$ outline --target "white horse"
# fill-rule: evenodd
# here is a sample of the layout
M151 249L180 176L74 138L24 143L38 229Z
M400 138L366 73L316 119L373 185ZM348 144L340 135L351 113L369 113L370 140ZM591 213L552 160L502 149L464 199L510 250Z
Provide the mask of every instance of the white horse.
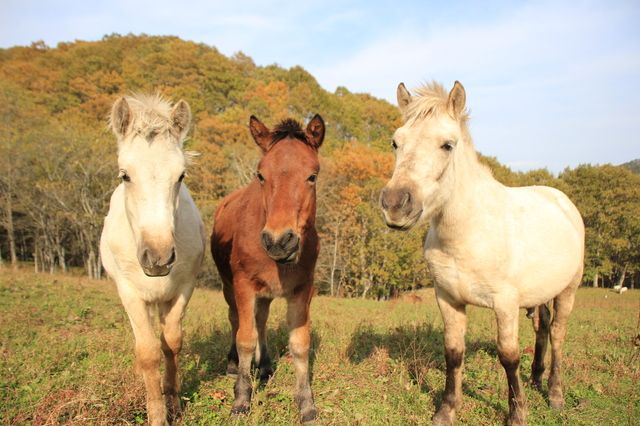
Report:
M497 342L499 358L506 372L509 390L509 424L526 424L526 406L518 371L519 363L518 326L519 308L536 308L536 347L531 380L540 388L544 367L544 355L549 334L549 312L544 303L554 299L554 318L551 324L552 362L549 380L549 403L554 408L563 407L564 401L561 384L561 348L566 332L567 322L583 272L584 242L584 226L578 210L563 193L550 187L538 186L515 188L506 187L494 179L488 169L479 162L468 131L464 87L457 81L449 94L439 84L431 83L419 89L414 99L402 83L398 86L397 97L405 122L394 134L392 145L396 154L396 164L392 178L381 193L381 204L387 226L405 231L423 219L431 222L425 244L425 255L435 283L436 298L443 318L446 367L446 383L443 402L433 418L434 424L453 424L460 401L466 319L465 306L469 304L493 309L496 314L498 330Z
M142 371L147 397L147 411L149 423L153 425L167 425L167 406L172 416L179 411L178 355L182 345L181 321L194 288L195 278L201 266L205 244L204 228L198 211L186 187L182 182L190 155L181 149L192 117L188 104L181 100L173 107L158 96L136 96L119 99L113 106L110 125L118 140L118 156L119 176L122 181L113 193L101 236L100 251L105 270L115 280L120 297L130 320L135 338L136 366ZM153 315L157 310L161 326L161 337L157 337L153 322ZM160 375L161 349L164 354L166 365L162 389Z

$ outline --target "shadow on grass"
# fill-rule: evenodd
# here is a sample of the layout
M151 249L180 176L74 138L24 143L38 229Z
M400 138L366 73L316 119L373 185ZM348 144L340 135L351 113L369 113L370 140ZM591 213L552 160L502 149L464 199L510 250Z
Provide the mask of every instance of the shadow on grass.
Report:
M187 350L183 352L183 368L182 393L188 396L197 392L203 382L207 382L226 375L227 361L227 354L231 345L230 329L212 329L208 336L199 336L189 343ZM289 332L286 324L283 320L276 328L267 328L268 352L272 360L274 373L281 362L291 362L288 350ZM311 335L311 347L309 357L309 369L310 381L313 382L313 369L317 350L322 342L319 336L312 328ZM263 388L266 383L260 383L259 389ZM257 369L254 364L254 374L257 374Z
M413 383L420 387L421 392L437 394L434 402L438 407L442 401L442 389L435 389L427 379L428 371L435 368L444 373L446 369L444 353L444 341L443 330L426 323L415 326L400 326L386 332L378 332L369 324L361 323L353 334L347 352L350 362L359 364L368 359L381 364L387 363L389 359L396 363L401 363L405 365ZM490 356L498 358L495 341L481 340L466 343L465 360L469 359L469 355L483 350ZM463 383L463 392L470 397L491 406L497 410L503 410L500 404L490 400ZM375 368L384 369L383 364Z

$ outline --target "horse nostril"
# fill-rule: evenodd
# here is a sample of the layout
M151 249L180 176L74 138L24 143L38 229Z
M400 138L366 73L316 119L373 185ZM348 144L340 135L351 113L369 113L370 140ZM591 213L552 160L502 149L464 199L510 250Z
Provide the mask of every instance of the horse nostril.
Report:
M403 197L401 203L401 208L406 206L410 201L411 200L411 196L409 192L406 192Z
M175 248L172 248L171 254L168 260L167 261L166 266L171 267L175 263L176 259L176 255Z
M264 249L268 251L270 250L274 243L273 239L270 233L266 231L262 231L261 236L261 243Z
M293 232L291 231L286 231L280 239L279 244L280 245L284 247L285 246L292 240L293 236Z
M141 264L144 266L148 267L152 266L152 260L148 249L144 249L142 253L141 260Z
M386 210L387 208L388 210L388 205L386 201L385 202L386 189L382 189L380 199L381 207Z

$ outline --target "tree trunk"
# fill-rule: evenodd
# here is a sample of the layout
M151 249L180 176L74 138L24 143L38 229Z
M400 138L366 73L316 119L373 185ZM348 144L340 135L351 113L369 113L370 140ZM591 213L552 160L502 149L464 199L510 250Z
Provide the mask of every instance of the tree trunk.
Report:
M336 227L334 238L334 242L333 255L332 264L330 274L330 292L331 296L335 296L334 281L335 277L335 273L337 261L338 238L338 227Z
M596 272L593 279L593 287L596 288L598 287L598 272Z
M618 285L622 286L626 277L627 267L626 263L623 268L623 270L618 282Z
M14 228L13 217L12 200L11 191L9 190L5 196L5 228L6 228L9 252L9 257L11 265L13 269L17 269L17 260L15 238L15 232Z

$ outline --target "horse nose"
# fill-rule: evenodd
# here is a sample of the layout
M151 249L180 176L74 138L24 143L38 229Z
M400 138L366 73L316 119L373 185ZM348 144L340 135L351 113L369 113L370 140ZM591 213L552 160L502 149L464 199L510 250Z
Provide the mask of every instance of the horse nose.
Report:
M410 212L412 209L412 196L410 191L405 186L400 188L385 188L381 191L380 202L382 209L391 212Z
M167 252L161 253L146 246L142 248L140 259L140 263L145 273L150 276L163 276L168 274L175 263L177 258L176 254L175 247L171 247Z
M294 256L299 246L300 237L292 230L288 229L276 237L273 233L267 230L263 230L261 234L261 244L269 256L276 261L290 261Z

